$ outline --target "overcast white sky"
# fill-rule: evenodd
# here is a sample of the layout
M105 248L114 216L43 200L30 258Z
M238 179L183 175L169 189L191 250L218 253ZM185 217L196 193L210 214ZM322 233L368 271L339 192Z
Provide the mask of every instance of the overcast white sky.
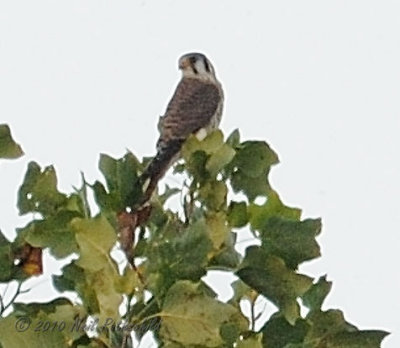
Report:
M243 139L266 139L280 156L281 164L272 171L272 181L286 203L303 208L303 217L322 217L324 226L320 240L323 257L301 269L314 276L326 274L335 284L325 306L344 310L346 319L363 329L378 328L394 332L385 342L383 348L400 348L400 279L399 275L400 175L400 3L396 1L343 0L329 1L210 1L164 0L118 1L82 0L56 1L0 1L0 123L8 123L27 154L23 159L0 163L0 227L12 239L16 228L27 220L17 216L16 193L30 159L44 165L54 164L58 173L60 189L70 192L72 185L79 185L81 170L91 182L100 176L96 166L101 151L120 157L127 147L139 155L153 155L157 134L156 125L178 81L177 59L183 53L194 50L206 53L213 62L225 90L226 104L222 127L226 134L236 128L240 128ZM36 300L48 300L49 275L33 280ZM49 272L56 266L47 266Z

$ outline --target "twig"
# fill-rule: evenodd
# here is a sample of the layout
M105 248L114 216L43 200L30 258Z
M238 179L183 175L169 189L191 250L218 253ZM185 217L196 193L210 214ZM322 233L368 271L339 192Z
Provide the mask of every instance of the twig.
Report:
M22 291L21 289L22 283L18 282L18 285L15 293L11 299L8 304L4 305L4 303L2 299L1 300L1 308L0 315L2 315L14 302L19 295L23 293L25 293L29 290L26 290ZM1 299L1 295L0 297Z
M255 301L251 301L250 303L251 305L251 309L250 307L251 313L251 330L254 331L255 327L256 318L255 313Z
M4 304L1 294L0 297L0 314L3 313Z

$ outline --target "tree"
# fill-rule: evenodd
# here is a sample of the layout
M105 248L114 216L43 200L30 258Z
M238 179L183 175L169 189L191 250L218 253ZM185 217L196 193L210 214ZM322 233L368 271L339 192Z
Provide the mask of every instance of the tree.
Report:
M18 195L19 214L35 214L33 219L18 232L16 239L10 242L0 233L0 282L22 281L42 272L41 252L46 247L57 260L75 254L76 258L63 268L61 276L53 276L53 283L61 297L48 303L17 303L15 298L8 304L1 300L0 343L2 348L22 347L29 342L29 347L132 347L131 333L139 339L148 331L152 331L160 346L169 348L190 347L347 348L377 348L388 333L376 330L361 331L345 320L342 311L333 309L323 310L322 305L333 284L323 276L316 280L298 272L299 264L320 257L320 248L315 238L321 231L321 219L301 219L301 209L285 206L267 179L271 168L278 163L278 157L265 141L241 141L239 131L234 131L225 141L220 130L201 141L191 136L182 147L182 161L175 166L174 172L186 175L187 183L183 188L165 188L163 194L155 194L147 211L139 212L137 206L143 192L139 178L147 161L140 161L130 152L118 160L102 153L98 164L105 181L88 184L82 175L82 187L69 194L57 191L57 175L53 167L42 168L35 162L30 162ZM234 295L227 303L219 301L214 291L201 280L211 268L233 272L239 279L232 284ZM22 149L12 140L9 128L4 125L0 127L0 157L13 158L22 155ZM259 330L255 330L259 314L254 312L254 303L260 296L278 308ZM237 236L245 229L249 229L259 243L247 248L243 256L235 250ZM181 210L177 212L167 208L167 199L177 194L181 195ZM125 252L125 262L119 266L110 253L116 245ZM243 315L240 305L242 301L250 302L251 315ZM73 302L61 294L71 290L80 300ZM89 206L88 191L93 191L97 207ZM305 317L300 314L301 304L309 309ZM264 197L264 203L257 203L256 197ZM98 208L99 214L91 213Z

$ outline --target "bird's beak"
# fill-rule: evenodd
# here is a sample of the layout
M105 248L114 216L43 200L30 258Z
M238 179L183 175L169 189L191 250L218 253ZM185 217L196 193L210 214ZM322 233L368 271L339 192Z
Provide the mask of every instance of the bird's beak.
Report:
M184 70L188 67L190 66L190 60L187 58L182 58L179 62L179 69Z

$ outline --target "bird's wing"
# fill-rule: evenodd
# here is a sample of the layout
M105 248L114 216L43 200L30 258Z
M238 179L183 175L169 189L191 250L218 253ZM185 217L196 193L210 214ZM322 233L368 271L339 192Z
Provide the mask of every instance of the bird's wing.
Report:
M191 134L202 128L207 127L210 123L217 110L219 104L221 100L221 93L217 86L214 84L191 78L183 78L178 85L174 94L167 108L165 116L162 120L159 143L158 146L161 147L167 146L170 141L185 140Z
M165 173L176 158L185 139L191 134L202 128L208 127L217 111L219 104L222 100L220 89L214 84L201 81L197 79L183 78L178 85L165 114L159 121L160 137L157 144L158 150L157 154L147 167L142 175L142 181L144 182L148 179L142 199L143 204L149 200L159 180Z

